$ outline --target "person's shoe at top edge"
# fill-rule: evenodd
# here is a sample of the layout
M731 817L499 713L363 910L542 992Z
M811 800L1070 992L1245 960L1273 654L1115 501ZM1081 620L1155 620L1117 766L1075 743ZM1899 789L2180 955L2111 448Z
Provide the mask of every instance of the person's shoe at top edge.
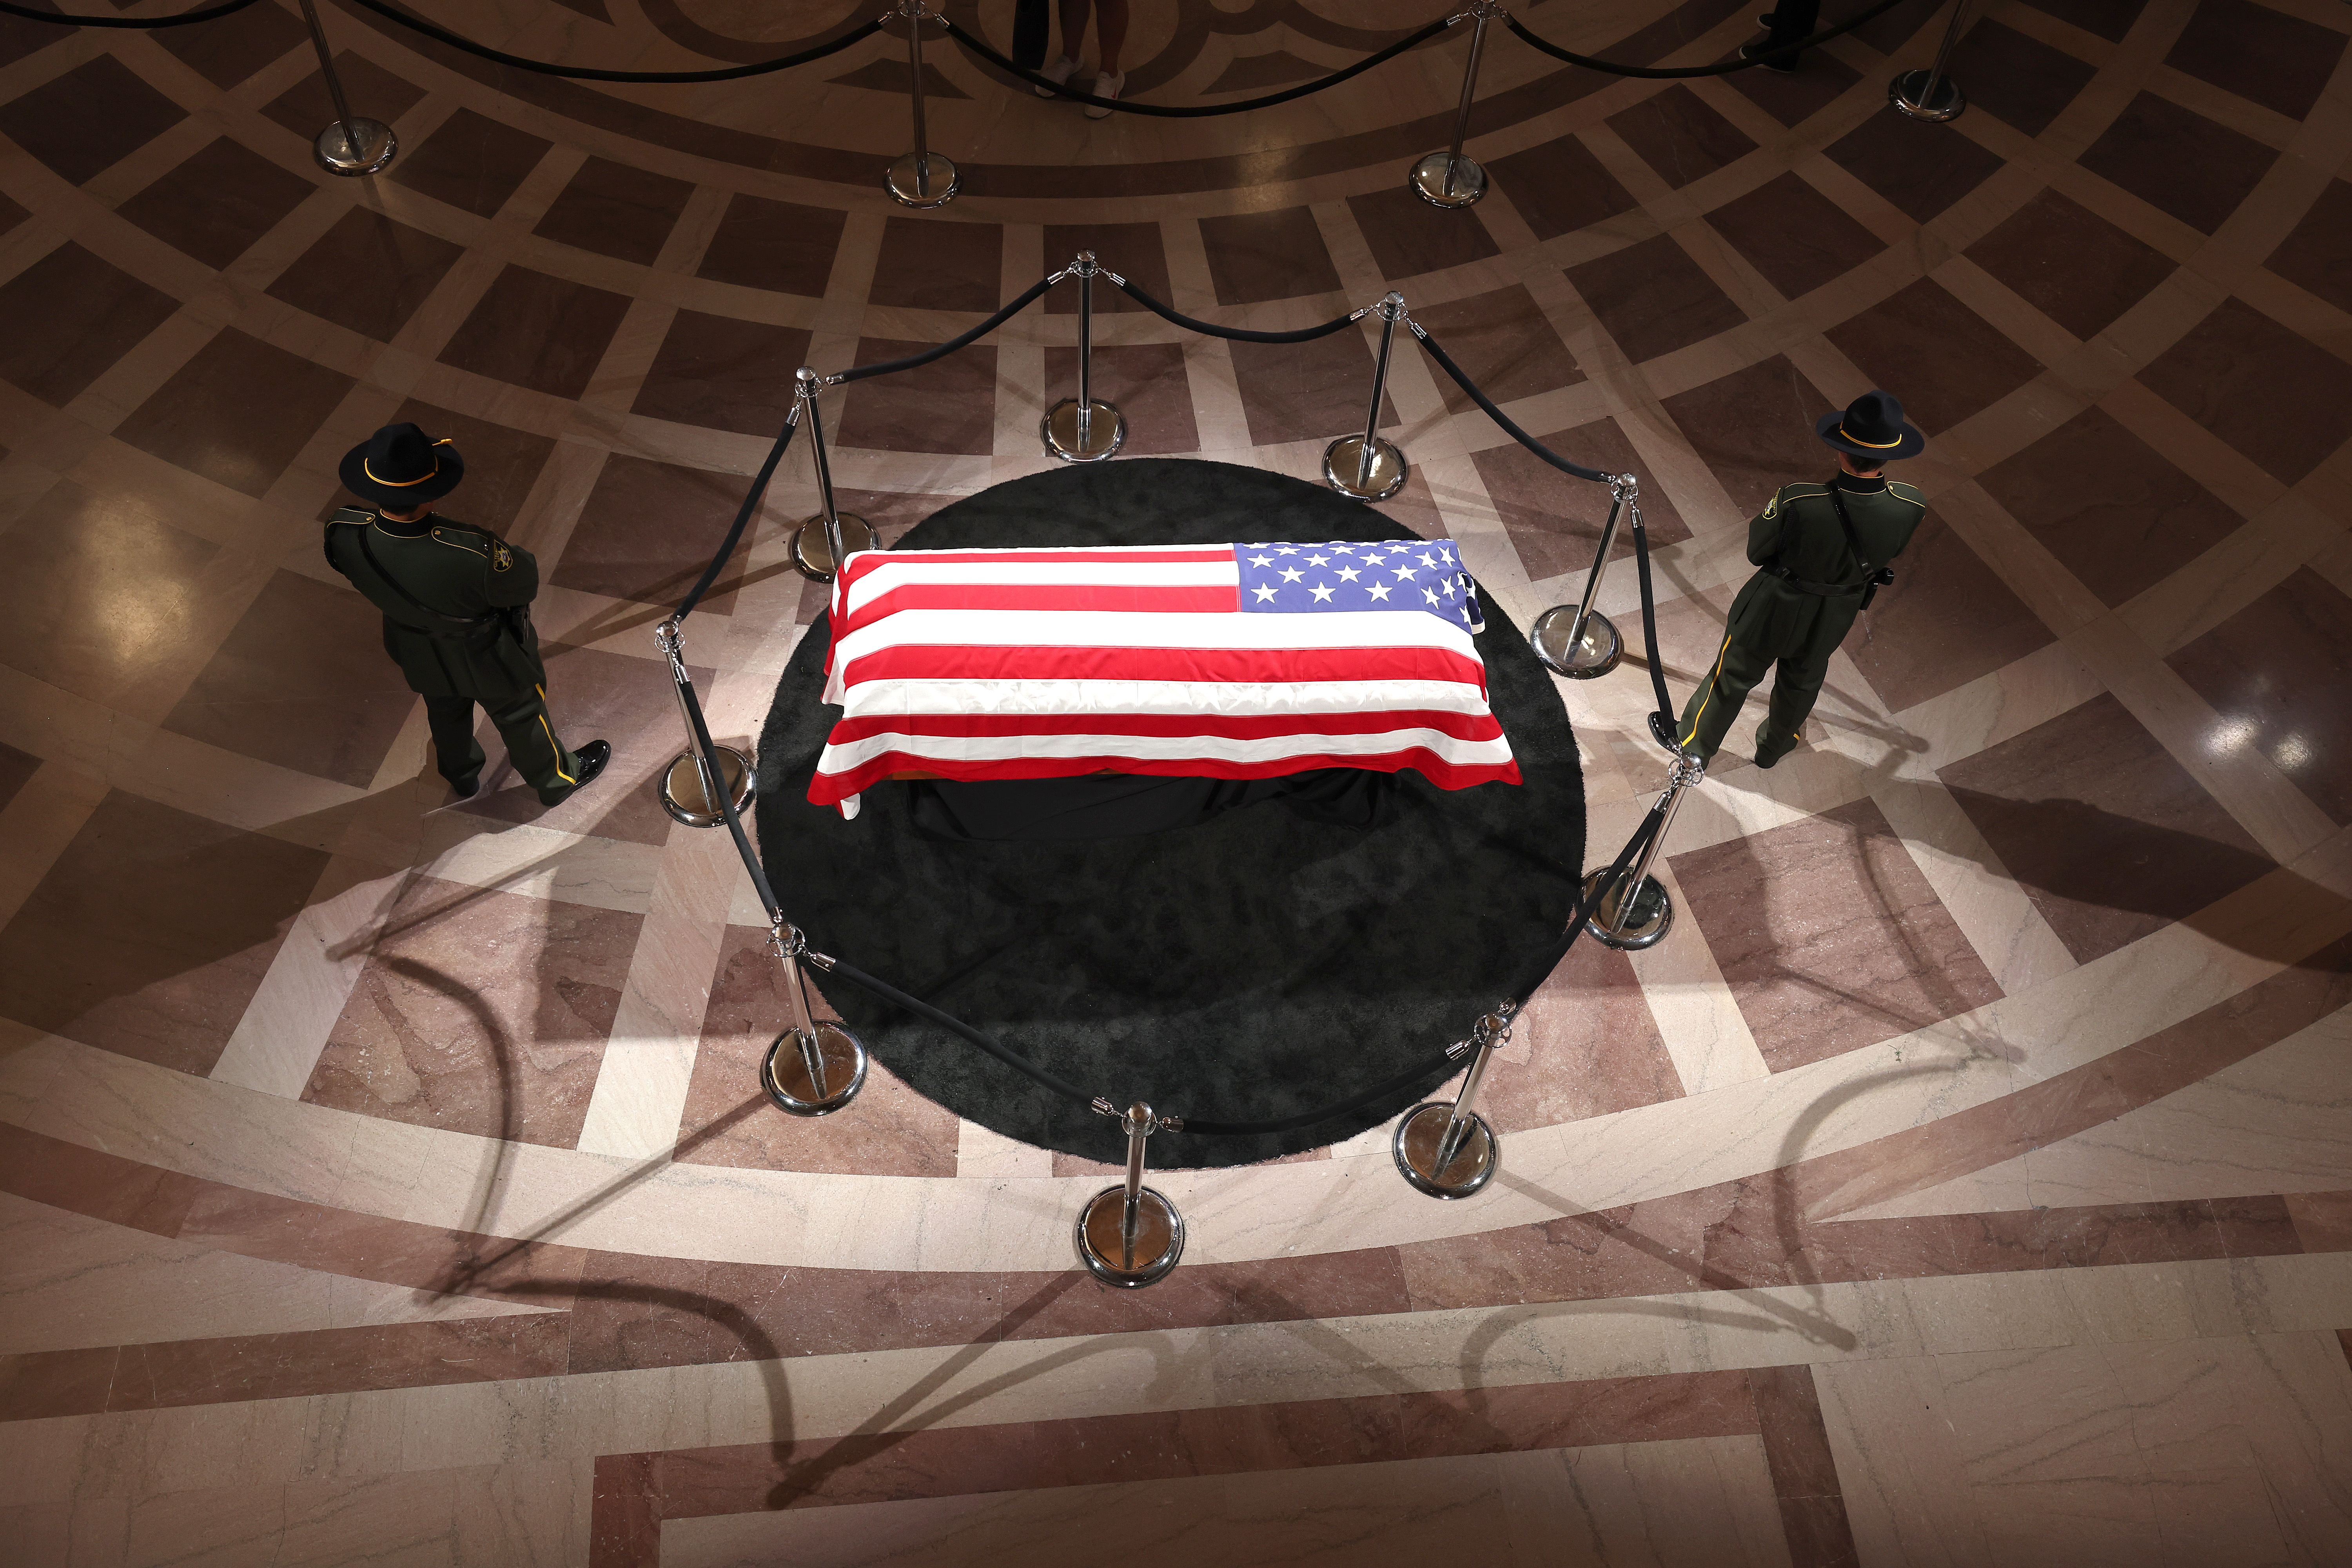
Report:
M1066 85L1071 76L1077 69L1077 62L1066 55L1059 57L1038 73L1058 85ZM1033 89L1042 98L1052 98L1057 96L1045 87L1036 87Z
M1125 74L1121 73L1115 76L1100 75L1096 79L1090 90L1097 97L1116 100L1124 85ZM1113 112L1108 107L1088 103L1084 109L1085 116L1090 119L1106 119Z

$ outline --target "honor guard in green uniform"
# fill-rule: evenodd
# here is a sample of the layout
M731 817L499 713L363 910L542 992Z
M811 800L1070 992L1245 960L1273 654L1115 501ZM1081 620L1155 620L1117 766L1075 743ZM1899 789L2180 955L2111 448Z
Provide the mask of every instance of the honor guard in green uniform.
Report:
M1906 422L1899 401L1875 389L1817 422L1816 434L1839 455L1840 471L1827 482L1784 485L1750 523L1747 556L1759 568L1732 604L1722 649L1685 710L1676 740L1685 752L1704 762L1716 752L1752 687L1778 666L1767 714L1756 733L1755 763L1769 769L1798 743L1801 726L1815 703L1831 656L1877 589L1895 580L1887 565L1906 546L1926 510L1918 490L1882 477L1885 462L1917 455L1927 444L1922 431Z
M540 587L535 558L490 531L438 516L432 506L463 479L465 463L449 438L431 440L414 423L387 426L345 456L339 472L343 486L369 504L338 510L325 524L326 560L383 613L383 646L425 703L439 772L461 799L476 794L486 755L474 737L474 707L487 710L518 772L548 806L558 804L598 775L610 759L610 745L601 738L571 752L554 731L545 704L545 671L527 608Z

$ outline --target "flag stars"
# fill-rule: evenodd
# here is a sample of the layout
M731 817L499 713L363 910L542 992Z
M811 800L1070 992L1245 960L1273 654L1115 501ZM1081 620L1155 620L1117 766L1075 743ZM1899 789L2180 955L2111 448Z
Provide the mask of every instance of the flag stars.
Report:
M1285 568L1280 574L1284 582L1296 583L1302 581L1303 574L1296 568Z
M1326 584L1319 583L1312 586L1310 592L1318 602L1330 602L1333 596L1333 591Z
M1413 567L1400 564L1394 567L1395 574L1401 582L1412 580L1418 574Z
M1390 595L1391 590L1389 584L1375 581L1370 585L1369 592L1370 599L1377 601L1385 601Z
M1259 602L1265 603L1274 601L1276 597L1275 590L1269 586L1261 584L1254 589L1254 594Z
M1439 602L1439 597L1434 590L1423 587L1423 591L1427 603L1435 606Z
M1264 554L1249 557L1249 564L1259 567L1265 567L1272 564L1272 559Z
M1337 574L1343 582L1354 583L1361 574L1357 568L1350 566L1340 568Z
M1324 554L1318 553L1307 557L1307 563L1320 567L1325 566L1328 563L1329 557Z

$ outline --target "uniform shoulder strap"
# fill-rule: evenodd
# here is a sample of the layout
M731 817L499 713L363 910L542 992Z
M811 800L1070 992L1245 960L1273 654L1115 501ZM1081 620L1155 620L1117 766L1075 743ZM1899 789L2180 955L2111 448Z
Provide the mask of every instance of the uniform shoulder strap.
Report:
M373 548L369 536L373 530L372 526L362 530L358 536L361 551L370 568L397 596L424 616L448 625L466 626L477 626L487 617L453 616L427 605L411 593L382 565Z

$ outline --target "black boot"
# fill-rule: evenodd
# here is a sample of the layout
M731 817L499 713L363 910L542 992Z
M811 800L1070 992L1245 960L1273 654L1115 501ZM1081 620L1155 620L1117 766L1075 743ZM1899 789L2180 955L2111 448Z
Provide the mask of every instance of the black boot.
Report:
M551 795L541 795L542 805L551 807L561 803L595 780L609 763L612 752L609 742L600 738L590 742L580 747L575 754L579 764L578 776L570 786Z

